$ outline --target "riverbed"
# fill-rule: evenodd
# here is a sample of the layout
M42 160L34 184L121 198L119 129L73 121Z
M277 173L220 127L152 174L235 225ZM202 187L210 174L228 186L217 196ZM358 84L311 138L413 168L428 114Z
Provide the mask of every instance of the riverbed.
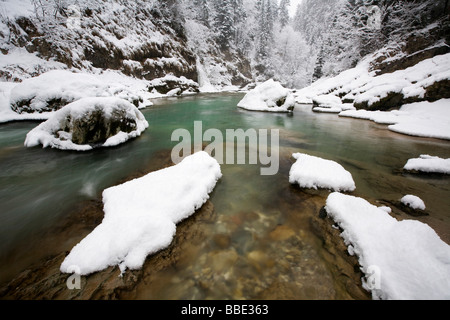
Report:
M417 219L430 225L445 242L450 243L450 181L448 176L411 174L401 171L407 160L425 153L450 159L450 141L406 136L389 131L386 126L367 121L340 117L333 114L313 113L309 105L297 105L292 114L276 114L245 111L235 107L244 94L231 93L226 94L207 94L155 100L152 107L142 110L150 126L141 136L118 147L84 152L71 152L39 148L25 148L23 144L27 132L36 126L37 122L17 122L0 125L0 200L2 204L0 215L0 254L2 263L0 282L5 285L23 271L68 251L101 221L101 217L79 219L70 225L71 215L93 205L101 208L101 194L104 189L168 164L171 150L179 143L171 139L173 131L186 128L194 137L195 121L201 121L203 130L216 129L225 134L227 129L279 130L279 169L275 175L261 175L262 163L252 164L223 163L221 167L223 176L212 193L205 213L193 218L197 222L181 226L185 241L180 241L181 251L177 251L177 257L148 276L133 284L133 289L121 292L114 298L127 299L366 299L363 288L358 293L344 284L335 263L343 263L330 259L330 249L326 247L315 222L330 191L303 190L288 183L289 171L293 162L292 153L301 152L336 161L350 171L356 183L356 191L352 193L375 204L391 206L397 219ZM412 217L394 206L404 194L415 194L427 204L426 216ZM253 149L247 145L247 154Z

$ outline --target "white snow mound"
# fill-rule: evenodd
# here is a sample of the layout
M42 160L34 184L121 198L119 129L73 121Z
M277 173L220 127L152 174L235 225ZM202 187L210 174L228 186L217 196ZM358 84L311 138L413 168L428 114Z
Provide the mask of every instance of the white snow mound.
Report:
M326 210L331 218L344 230L341 235L348 247L349 253L357 255L363 272L367 275L362 283L366 289L372 292L373 299L411 300L439 299L450 299L450 246L441 240L434 230L426 224L413 220L398 221L383 210L371 204L364 199L338 193L332 193L328 198L326 204Z
M430 173L437 173L450 174L450 158L446 159L434 156L426 155L420 155L420 158L409 159L403 168L410 171L413 170Z
M289 182L292 184L298 183L302 188L311 188L315 189L319 188L330 189L336 191L354 191L356 187L352 175L339 164L333 161L324 159L321 158L300 153L296 153L292 155L297 161L292 165L289 176Z
M245 97L239 102L237 106L244 109L254 111L279 112L291 112L295 105L295 101L294 97L289 90L283 87L280 83L271 79L258 85L247 93Z
M219 163L205 152L202 151L187 157L177 165L151 173L141 178L104 190L103 199L105 216L101 224L73 248L60 267L62 273L71 273L76 269L82 276L102 270L110 266L119 266L123 274L126 269L137 269L141 268L147 256L167 247L171 242L176 230L176 224L191 215L207 201L217 182L222 176Z
M401 203L412 208L412 209L419 210L425 210L426 208L424 201L418 197L413 195L406 195L401 199Z
M24 145L27 147L34 147L41 144L44 148L49 147L65 150L87 151L93 149L93 143L78 143L78 137L83 138L83 135L98 135L109 130L111 135L105 141L97 142L98 146L107 147L115 146L140 135L149 125L147 121L143 115L134 105L127 101L116 97L107 97L105 98L84 98L76 101L51 114L50 118L36 127L27 134ZM119 124L125 126L131 130L123 131ZM94 124L99 127L96 130L91 126Z

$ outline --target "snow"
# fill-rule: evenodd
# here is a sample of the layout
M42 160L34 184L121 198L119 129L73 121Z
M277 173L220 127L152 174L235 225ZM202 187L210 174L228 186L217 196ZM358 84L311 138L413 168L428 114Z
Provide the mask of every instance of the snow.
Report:
M25 80L21 83L14 87L11 93L10 100L11 106L22 101L30 101L30 108L37 112L41 112L47 108L48 101L55 99L61 99L70 102L86 97L93 97L106 95L107 91L107 87L91 75L78 73L73 73L69 71L59 70L53 70L33 78Z
M81 145L72 142L73 125L81 121L81 124L88 114L100 111L106 121L113 119L115 113L125 112L124 118L119 121L132 121L136 123L136 129L128 133L120 131L115 135L107 139L102 146L107 147L115 146L138 136L146 129L149 125L140 111L132 104L122 99L115 97L98 97L96 98L83 98L67 105L63 108L52 114L48 120L42 123L28 133L24 144L27 147L34 147L41 144L44 148L49 147L65 150L87 151L93 149L93 146L86 144Z
M47 109L47 101L54 99L62 99L69 103L83 98L94 97L118 97L134 103L139 102L138 108L143 108L153 105L150 99L160 97L161 95L148 92L148 81L141 80L126 76L118 72L111 70L99 71L94 69L94 73L77 73L66 70L52 70L34 78L26 79L22 83L4 82L0 82L0 123L5 122L19 120L47 120L54 112ZM31 108L27 111L36 111L17 113L11 109L12 104L26 100L30 100Z
M349 249L349 253L357 255L362 270L366 276L362 283L366 289L371 290L373 299L409 300L444 299L450 299L450 246L441 240L434 230L426 224L413 220L398 221L386 212L369 203L364 199L338 193L331 193L326 202L326 209L330 217L344 230L341 235Z
M48 111L48 102L52 100L59 99L69 102L69 103L86 97L99 97L118 96L131 101L140 97L133 93L126 87L116 82L107 81L108 79L103 75L97 75L82 73L76 73L64 70L53 70L33 78L27 79L15 86L11 92L10 101L12 107L22 101L30 101L30 108L35 112Z
M244 109L254 111L281 112L291 112L295 105L295 101L294 97L290 91L282 86L280 83L271 79L258 85L247 93L243 99L239 102L237 106Z
M27 17L33 14L34 14L34 7L32 3L32 1L26 0L2 0L0 3L0 12L5 16L11 18L17 18L22 16Z
M198 77L199 87L199 91L203 93L211 93L218 92L218 89L213 86L207 76L205 69L200 62L198 58L196 63L197 67Z
M76 266L82 276L102 270L110 266L119 266L123 274L126 269L137 269L141 268L147 256L165 248L171 243L176 230L176 224L190 216L207 201L217 182L222 176L220 166L217 161L206 153L202 151L187 157L177 165L151 173L141 178L104 190L103 195L104 211L105 215L101 224L72 249L61 265L60 270L65 273L70 273Z
M66 69L67 67L62 63L51 60L46 60L39 58L36 54L30 53L24 48L14 48L9 50L7 54L0 53L0 68L3 72L8 73L11 80L20 81L30 78L30 75L35 76L47 71L58 69Z
M381 124L394 124L399 123L398 112L377 111L361 110L347 110L341 112L338 116L345 117L350 117L360 119L370 120L376 123Z
M380 124L387 124L389 130L399 133L413 136L435 138L450 140L450 99L443 99L433 102L429 102L425 101L408 104L403 105L400 109L387 112L380 111L354 110L344 111L338 114L342 117L350 117L371 120Z
M399 109L403 114L399 114L400 119L397 123L388 127L392 131L408 135L423 137L436 138L450 140L450 99L442 99L434 102L420 102L404 105Z
M345 71L335 77L320 79L308 87L296 91L295 96L296 101L300 102L315 101L319 107L315 107L313 111L338 113L340 106L339 101L353 101L357 103L367 102L368 107L392 93L402 94L404 98L412 98L423 99L425 94L425 88L437 82L450 79L450 54L439 55L422 61L415 65L406 69L384 74L377 76L374 71L370 71L371 59L377 56L376 54L366 58L354 68ZM398 106L400 110L388 112L360 110L343 110L338 116L351 117L371 120L377 123L390 125L389 130L399 133L416 136L444 139L450 139L450 99L443 99L433 102L424 101Z
M426 208L425 204L423 201L423 200L416 196L412 195L406 195L401 199L401 203L412 208L412 209L419 210L425 210Z
M292 166L289 175L289 182L292 184L298 183L302 188L311 188L315 189L320 188L330 189L336 191L354 191L356 187L351 174L347 171L339 164L333 161L324 159L321 158L300 153L296 153L292 155L296 161Z
M342 104L341 99L338 97L334 95L330 94L326 95L320 95L312 99L313 103L321 107L332 107L341 106Z
M450 174L450 158L446 159L434 156L426 155L420 155L420 157L418 158L409 159L403 168L410 171L412 170L430 173L439 173Z
M10 107L10 95L12 90L18 83L4 82L0 82L0 124L7 122L21 119L22 120L46 120L50 114L48 113L26 114L20 115L14 112Z

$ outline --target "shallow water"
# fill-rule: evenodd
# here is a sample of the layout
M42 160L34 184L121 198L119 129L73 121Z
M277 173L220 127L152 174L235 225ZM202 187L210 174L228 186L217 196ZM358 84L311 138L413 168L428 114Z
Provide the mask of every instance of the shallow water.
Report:
M141 169L148 167L156 153L162 150L171 150L177 143L170 140L174 129L185 128L194 136L194 121L202 121L204 131L211 128L219 129L225 135L226 129L280 129L280 168L277 175L260 176L261 165L222 164L222 177L211 196L214 212L212 220L198 226L205 237L201 243L184 244L186 252L172 268L162 270L151 284L139 284L133 298L146 299L249 299L256 298L325 299L348 298L348 293L339 288L337 280L322 256L322 243L311 230L310 219L324 205L328 191L306 193L288 184L288 178L292 152L302 152L337 161L352 173L357 189L354 194L375 202L395 202L405 194L416 194L426 202L429 216L419 218L432 226L445 241L449 241L450 212L449 177L402 174L401 169L408 159L424 154L450 158L450 143L446 141L409 137L388 131L385 126L366 121L339 117L335 115L311 113L311 106L298 106L292 115L249 112L235 108L243 94L218 94L156 100L154 106L143 111L151 126L142 136L119 147L82 153L23 147L25 136L37 123L29 122L0 125L0 255L2 262L0 282L7 281L23 268L54 251L49 245L36 249L46 227L66 217L73 207L89 199L101 199L102 190L119 182Z

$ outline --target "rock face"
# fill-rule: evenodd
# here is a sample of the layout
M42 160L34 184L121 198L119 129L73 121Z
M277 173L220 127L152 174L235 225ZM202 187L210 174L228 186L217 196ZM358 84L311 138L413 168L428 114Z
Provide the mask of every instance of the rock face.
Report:
M25 146L32 147L41 144L45 147L50 147L67 150L74 150L81 151L90 150L96 147L107 146L115 146L139 135L148 127L148 123L140 111L132 104L120 98L108 97L110 98L87 98L81 99L68 105L53 114L54 115L27 134Z
M50 14L52 3L47 12L37 10L36 14L9 18L8 25L10 32L9 39L0 32L0 38L4 37L8 44L7 48L2 47L2 53L6 54L17 47L24 48L31 53L35 53L44 60L55 60L62 63L68 67L83 70L95 68L117 70L127 75L142 79L150 80L164 76L169 73L179 77L184 76L189 79L197 80L196 58L193 52L187 48L187 40L182 27L176 25L174 13L166 1L137 2L120 4L109 1L77 1L79 16L73 18L79 23L72 26L68 25L67 10L61 7L60 11L54 14ZM17 80L13 72L6 71L1 75L5 78Z

